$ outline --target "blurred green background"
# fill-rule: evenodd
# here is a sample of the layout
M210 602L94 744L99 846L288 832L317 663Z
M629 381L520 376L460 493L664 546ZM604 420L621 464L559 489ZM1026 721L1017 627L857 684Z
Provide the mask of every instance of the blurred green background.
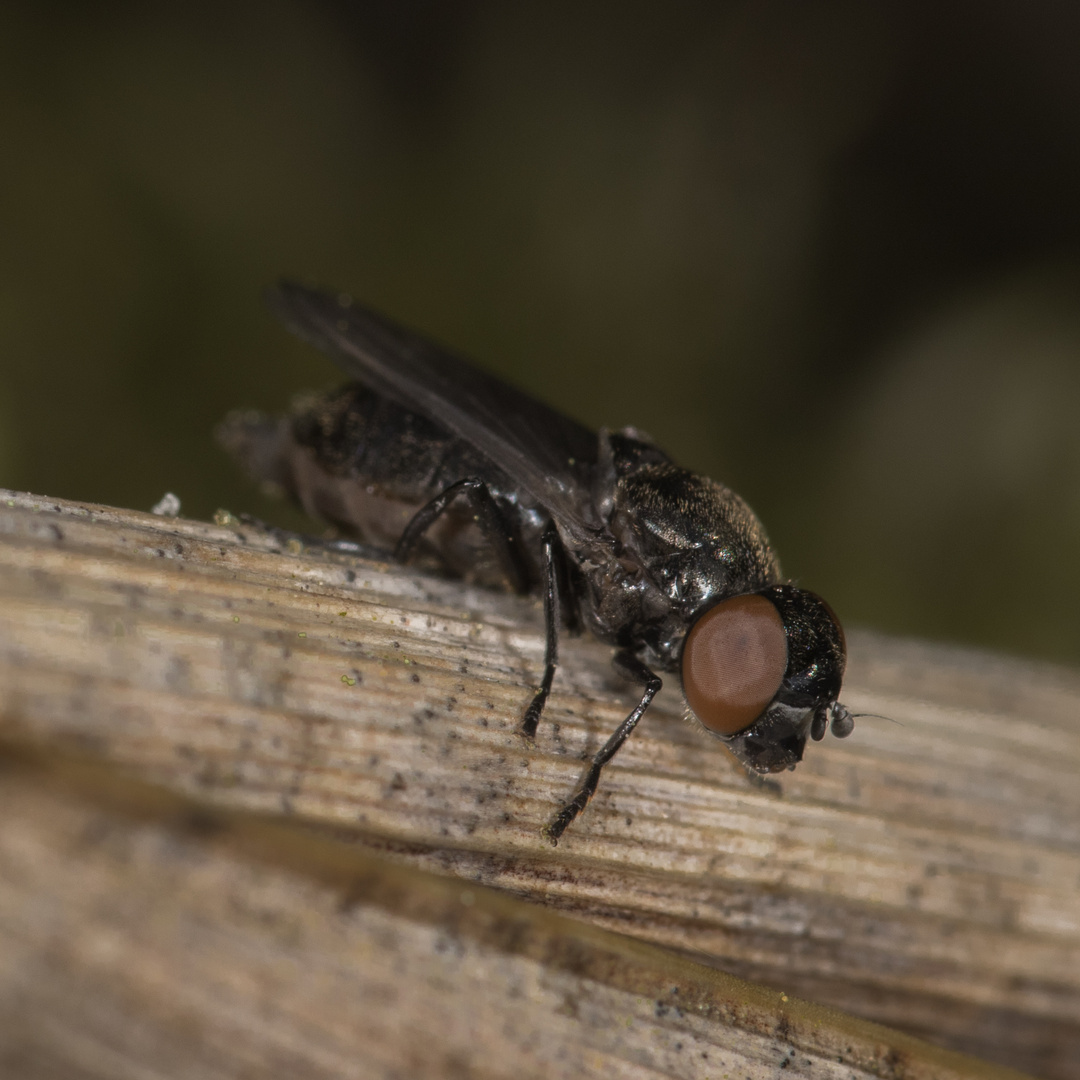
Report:
M1062 2L726 3L265 2L256 6L195 3L181 5L6 3L0 10L0 486L148 509L167 489L181 496L185 515L207 518L219 505L294 524L241 477L212 441L213 424L235 405L282 408L297 390L335 382L333 368L278 327L262 309L259 290L284 273L342 289L447 342L591 425L638 423L684 464L730 483L760 512L791 575L827 596L846 622L1077 662L1080 650L1080 96L1080 6Z

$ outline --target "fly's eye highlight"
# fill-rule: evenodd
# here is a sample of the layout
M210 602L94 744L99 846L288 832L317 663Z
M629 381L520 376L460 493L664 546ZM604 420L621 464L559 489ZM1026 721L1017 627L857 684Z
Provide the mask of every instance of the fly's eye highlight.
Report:
M710 609L695 622L687 637L682 654L682 681L685 694L691 709L706 728L719 735L734 735L749 726L764 712L780 688L788 663L786 635L779 612L769 600L759 595L745 595L726 600Z

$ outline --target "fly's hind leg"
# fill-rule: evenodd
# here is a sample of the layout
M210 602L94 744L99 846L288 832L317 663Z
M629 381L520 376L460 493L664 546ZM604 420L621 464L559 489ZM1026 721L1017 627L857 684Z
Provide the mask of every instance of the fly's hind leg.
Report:
M594 756L586 773L572 797L557 813L552 820L541 832L554 847L565 830L584 809L597 788L602 769L610 761L633 731L662 685L662 680L631 652L624 650L616 654L612 662L617 670L629 679L646 684L638 704Z
M508 521L484 481L475 477L469 477L451 484L417 511L406 527L396 545L394 555L398 561L405 562L423 535L459 496L466 498L473 512L475 520L487 542L491 545L512 588L521 595L529 590L529 573L517 532Z

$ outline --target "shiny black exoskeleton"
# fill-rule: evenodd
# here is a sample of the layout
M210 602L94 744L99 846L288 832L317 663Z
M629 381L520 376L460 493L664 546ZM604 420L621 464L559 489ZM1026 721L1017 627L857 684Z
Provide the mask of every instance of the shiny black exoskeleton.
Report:
M259 479L275 483L311 513L344 527L371 543L394 548L398 558L433 558L454 572L491 585L506 581L517 591L542 593L546 620L545 672L522 722L523 735L534 736L555 674L559 626L584 626L616 648L615 667L644 689L639 702L593 759L578 788L544 831L553 844L594 793L602 769L627 738L662 685L656 671L680 671L691 714L722 740L744 765L760 773L790 769L801 759L807 739L851 733L852 716L838 701L845 660L844 635L832 610L814 594L785 583L764 530L744 500L723 485L680 468L637 429L594 433L451 354L345 298L284 283L268 295L270 306L295 333L327 353L358 382L299 404L290 417L272 420L250 413L236 413L222 426L221 439Z

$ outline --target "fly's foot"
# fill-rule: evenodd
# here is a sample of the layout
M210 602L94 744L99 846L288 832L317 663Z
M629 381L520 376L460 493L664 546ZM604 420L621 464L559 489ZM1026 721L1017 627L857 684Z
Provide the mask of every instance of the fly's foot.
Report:
M585 784L565 806L560 809L548 824L541 829L541 836L554 847L558 845L559 840L566 829L585 808L593 792Z
M534 740L538 726L549 692L547 687L543 686L534 696L523 717L519 730L520 734L530 742Z
M596 790L604 761L600 760L603 750L593 761L573 796L541 831L541 835L553 846L557 846L559 839L566 829L586 807Z
M552 847L556 847L563 833L580 811L570 803L558 812L551 821L540 830L542 836Z

